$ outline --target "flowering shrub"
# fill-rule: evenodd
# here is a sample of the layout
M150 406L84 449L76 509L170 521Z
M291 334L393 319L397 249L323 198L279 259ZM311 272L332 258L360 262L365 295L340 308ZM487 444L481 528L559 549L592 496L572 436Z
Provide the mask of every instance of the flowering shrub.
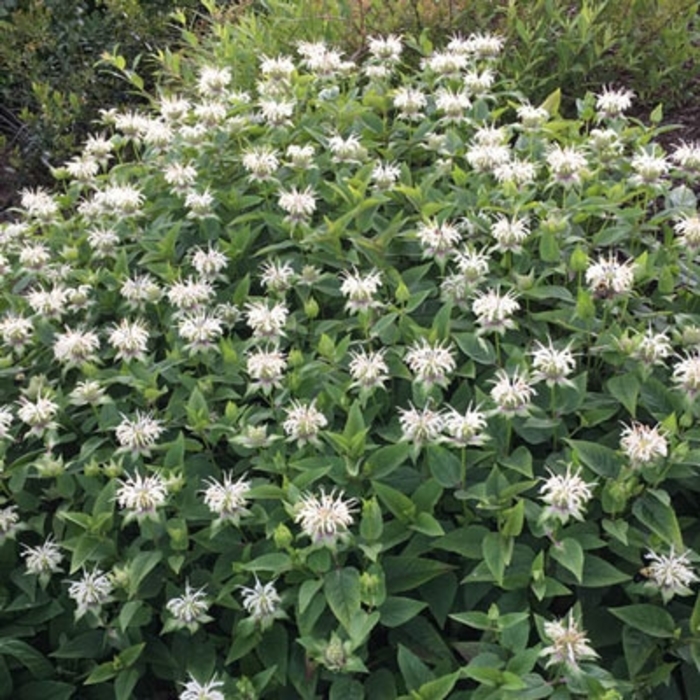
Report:
M301 43L295 56L260 56L257 84L236 84L236 65L218 64L203 50L173 91L162 89L149 113L106 111L102 128L62 170L64 192L24 191L20 220L0 228L2 280L0 437L2 450L0 687L5 697L356 698L616 698L698 693L700 606L696 601L698 546L700 331L697 268L700 226L693 189L700 167L700 146L682 142L669 154L654 143L655 130L624 116L634 96L612 87L581 98L576 121L558 116L558 93L534 106L502 76L504 45L496 36L454 37L410 69L400 37L372 37L361 64L320 43Z

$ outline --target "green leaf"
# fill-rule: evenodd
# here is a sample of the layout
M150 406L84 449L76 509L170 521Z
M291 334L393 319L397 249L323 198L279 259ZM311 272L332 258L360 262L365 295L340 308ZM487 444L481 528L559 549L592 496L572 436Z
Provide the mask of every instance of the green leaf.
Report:
M68 700L74 696L75 692L75 686L71 683L48 680L30 682L15 690L12 695L12 700Z
M638 675L643 668L650 657L657 649L657 642L650 636L633 627L625 626L622 632L622 637L623 651L631 679Z
M415 691L423 685L433 680L433 675L428 666L421 661L414 653L402 644L399 644L397 658L398 665L407 688L410 691Z
M383 521L381 509L375 496L363 502L360 524L360 533L361 537L370 542L378 541L383 531Z
M608 478L616 478L623 463L621 456L611 449L597 443L579 440L566 439L565 441L572 449L575 457L582 463L592 471L600 476Z
M430 537L440 537L445 534L444 530L438 521L433 516L428 513L423 512L418 514L414 521L410 526L411 529Z
M559 111L561 100L561 88L557 88L549 94L540 105L540 108L546 110L552 118L557 115Z
M698 593L694 604L693 610L690 617L689 624L691 634L695 635L700 637L700 593Z
M424 583L454 568L450 565L439 561L408 555L404 556L387 556L382 560L386 576L386 582L387 592L392 594L414 589Z
M606 561L589 553L585 556L582 581L583 586L592 588L599 587L606 587L614 585L630 579L629 575L621 571Z
M533 462L532 455L525 446L521 445L514 450L510 455L499 460L499 464L518 473L522 474L529 478L533 478L533 471L532 466Z
M541 258L544 262L555 263L559 262L561 258L561 251L555 234L550 231L542 231L539 242L539 253Z
M674 636L676 626L673 618L666 610L650 604L636 604L609 609L611 613L626 624L633 628L641 631L650 636L660 638L670 638Z
M399 626L412 619L427 607L427 603L410 598L395 596L389 596L379 608L382 625L390 628Z
M443 700L447 698L462 675L460 671L458 671L423 684L411 697L417 700Z
M358 613L361 605L360 576L356 568L349 567L333 570L327 573L324 579L324 593L329 606L336 617L347 631L350 626L352 617Z
M659 498L662 493L668 500L668 495L663 492L649 490L636 500L632 507L632 511L636 518L652 532L661 538L669 545L673 546L678 550L683 550L683 539L675 513L671 506Z
M572 538L566 538L558 543L554 543L549 550L551 556L563 566L574 574L579 583L582 582L583 577L584 557L584 552L579 542Z
M38 651L25 642L15 639L0 639L0 655L12 657L26 668L34 678L43 679L53 675L54 670L52 664Z
M140 584L143 580L157 565L163 559L163 553L157 549L153 551L143 551L136 554L129 564L129 596L132 597L136 595Z
M312 579L303 582L299 588L298 603L299 614L303 614L306 609L313 598L323 585L323 580L316 580Z
M397 490L380 482L373 481L372 484L377 495L383 504L400 522L408 524L415 518L416 510L416 506L409 497Z
M459 485L461 481L461 463L459 458L449 450L439 445L428 445L425 450L427 463L431 474L440 485L446 488L453 488Z
M607 383L607 388L611 395L622 404L632 417L636 417L636 409L640 388L640 384L635 375L629 373L624 375L611 378Z
M132 693L140 677L139 671L136 669L128 669L120 672L117 676L114 683L115 700L129 700L133 697Z
M486 365L492 365L496 363L496 352L494 347L489 341L474 333L455 333L453 336L454 340L461 351L476 362Z
M494 532L489 532L485 537L482 544L482 553L488 568L498 585L502 585L505 569L509 562L512 554L513 544L513 538L503 537L500 533Z
M411 448L409 444L405 442L401 442L396 444L382 447L377 450L367 459L366 472L369 477L373 479L384 478L392 473L407 461Z

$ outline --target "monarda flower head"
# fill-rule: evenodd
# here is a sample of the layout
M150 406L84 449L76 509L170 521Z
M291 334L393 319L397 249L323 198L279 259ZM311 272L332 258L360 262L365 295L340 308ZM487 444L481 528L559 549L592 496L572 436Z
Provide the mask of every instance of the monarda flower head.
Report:
M328 493L321 489L319 496L311 494L305 494L295 508L294 520L301 525L303 532L311 539L313 543L333 547L339 538L343 536L353 521L353 514L356 503L355 499L345 500L342 490L336 496L335 489Z

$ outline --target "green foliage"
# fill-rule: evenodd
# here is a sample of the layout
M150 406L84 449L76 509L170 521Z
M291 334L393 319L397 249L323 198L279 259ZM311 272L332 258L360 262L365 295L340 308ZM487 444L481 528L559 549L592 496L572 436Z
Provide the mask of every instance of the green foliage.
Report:
M210 1L211 35L196 33L179 14L185 51L160 50L161 79L152 94L127 59L112 51L104 62L149 99L145 110L108 109L76 159L56 170L60 191L25 190L15 221L0 226L0 488L0 697L195 698L598 698L694 696L700 664L700 605L698 601L700 321L697 281L700 225L694 192L700 172L700 149L687 143L666 154L658 143L660 113L632 119L628 92L578 93L576 116L564 116L559 88L533 104L509 72L511 47L493 36L467 36L435 49L425 41L371 41L356 62L312 40L329 19L304 28L298 6L262 4L233 22Z

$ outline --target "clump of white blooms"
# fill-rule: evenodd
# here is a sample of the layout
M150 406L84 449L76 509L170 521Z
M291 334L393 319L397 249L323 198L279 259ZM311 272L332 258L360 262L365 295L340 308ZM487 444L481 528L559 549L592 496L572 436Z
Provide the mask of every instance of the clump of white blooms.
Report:
M674 149L670 156L671 160L675 162L681 168L691 174L697 174L700 170L700 142L680 142Z
M81 579L70 584L67 595L76 603L76 618L79 619L89 612L98 614L102 606L110 601L113 590L113 585L109 577L98 568L91 571L84 571Z
M674 225L674 231L677 237L676 242L678 246L693 253L697 252L700 248L700 215L695 214L682 216Z
M647 152L641 151L629 161L635 174L629 179L633 184L640 185L654 186L659 184L667 174L671 166L665 156Z
M515 218L509 219L504 216L499 216L496 221L492 224L490 232L495 241L495 246L497 250L504 252L511 251L515 253L521 252L523 244L530 234L527 220L523 218Z
M144 322L139 319L132 321L124 317L120 323L111 330L108 337L108 342L116 351L115 359L128 362L132 360L144 361L146 356L149 334Z
M374 269L367 274L363 275L354 269L353 272L345 271L342 276L342 281L340 289L341 293L347 300L345 307L348 312L353 313L364 311L381 306L380 302L374 298L382 283L380 273Z
M0 545L7 539L14 539L16 532L22 527L16 505L11 505L4 508L0 509Z
M457 368L453 350L449 347L449 343L440 343L432 344L424 338L412 345L406 354L405 361L415 376L415 380L429 388L434 385L446 387L449 382L449 375Z
M293 400L290 408L286 410L287 417L282 426L289 439L297 442L300 447L309 442L314 444L318 443L318 435L319 431L327 426L328 422L326 418L316 407L314 401L307 405L303 404L299 401Z
M157 474L143 476L138 473L123 480L119 480L119 486L116 493L116 499L120 508L127 511L127 517L142 517L153 518L158 508L162 507L167 499L167 490L164 478Z
M687 395L689 399L694 400L700 391L700 354L696 353L685 357L676 364L673 369L672 381Z
M254 587L241 587L243 602L243 606L253 620L265 629L275 618L279 616L279 607L281 603L281 599L276 589L273 581L263 584L256 578Z
M33 401L25 396L19 398L20 405L17 414L21 421L30 426L30 434L41 436L45 431L57 428L58 424L53 420L60 407L50 396L48 392L43 394L40 390Z
M629 110L632 105L632 100L634 96L633 92L627 89L614 89L607 86L596 97L596 108L601 118L612 118L621 116L625 112Z
M549 657L546 663L547 667L560 664L573 671L578 670L580 661L595 660L600 655L590 646L590 642L586 635L585 631L581 630L571 610L565 620L548 621L544 623L544 633L550 644L541 650L540 655Z
M480 327L479 333L495 332L502 334L508 329L515 328L515 321L510 317L521 308L512 291L502 294L496 288L484 293L477 293L476 297L472 303L472 311L477 316L476 321Z
M540 497L546 506L543 512L543 520L555 519L565 525L572 518L582 521L585 507L593 496L593 485L586 482L580 477L580 468L572 473L572 465L568 464L564 474L556 474L549 469L550 476L544 482L540 490Z
M455 252L457 244L461 242L461 234L458 228L448 222L444 222L431 221L419 224L416 234L418 240L424 252L424 257L433 257L438 261L446 259L450 255Z
M276 303L271 306L265 302L252 302L245 305L245 313L248 326L252 329L254 338L259 338L270 341L276 341L285 334L284 329L289 314L289 310L285 304L281 302Z
M633 467L649 464L666 457L668 453L668 443L663 430L659 425L649 426L634 421L631 425L625 426L621 434L620 446Z
M579 184L586 174L587 170L587 160L585 154L579 149L573 146L568 146L562 147L556 144L550 150L547 156L546 161L549 167L553 179L560 184L567 186Z
M691 585L699 580L690 562L688 553L676 553L672 546L668 554L662 554L649 550L645 557L646 584L659 590L665 603L669 602L675 595L692 595Z
M281 388L281 383L286 365L286 359L284 353L277 350L260 350L249 355L247 359L247 371L252 380L251 389L262 388L264 392L269 390L274 387Z
M268 260L261 267L262 273L260 277L261 282L266 288L270 292L282 293L289 289L295 277L296 273L290 262L286 261Z
M310 538L313 543L333 547L339 539L343 537L352 523L356 503L355 499L344 499L344 494L341 490L337 495L334 489L328 494L321 488L319 496L308 493L303 496L295 508L294 521L301 525L304 534Z
M531 406L531 401L535 392L528 377L517 370L511 375L502 369L497 371L490 394L492 399L500 413L507 417L518 415L527 415Z
M487 423L486 414L477 408L470 407L463 413L452 408L442 416L443 428L445 435L444 441L459 447L474 446L479 446L488 440L489 436L486 432Z
M631 291L634 281L634 261L630 260L620 263L612 253L606 258L602 257L588 267L585 275L586 281L594 295L601 298L607 298L627 293Z
M23 544L22 556L25 560L26 569L28 574L34 575L38 576L41 581L48 581L52 574L56 573L61 571L61 564L63 557L59 546L55 541L52 536L49 536L42 545L31 547Z
M307 223L316 209L316 197L311 187L300 190L294 186L291 189L281 192L278 199L278 204L287 214L286 220L292 224Z
M568 378L575 369L576 362L569 346L559 349L555 348L550 338L546 345L537 340L532 353L532 382L545 381L548 386L565 385L573 384Z
M193 633L203 624L214 619L207 614L210 604L204 588L194 589L187 583L183 595L169 599L166 604L166 608L173 617L168 628L177 629L184 628Z
M672 346L668 337L665 333L656 333L650 328L644 333L639 333L634 336L631 341L631 356L646 365L650 366L658 364L663 365L665 359L671 355L673 350Z
M205 683L201 683L191 676L190 679L184 684L184 688L179 695L179 700L226 700L225 695L218 689L224 686L223 682L219 681L214 678Z
M164 431L161 421L154 418L151 413L145 413L138 411L133 419L123 415L121 423L116 428L116 438L120 445L120 451L126 451L135 456L142 455L149 455L151 449Z
M445 419L442 413L434 410L427 406L419 410L412 406L410 409L399 408L400 413L399 420L403 434L403 439L419 447L425 444L437 443L445 424Z
M367 391L377 388L383 388L384 384L389 378L389 369L385 361L383 351L371 351L361 350L357 352L351 352L351 361L349 367L350 373L353 379L353 385Z
M0 406L0 440L11 440L12 438L10 431L14 417L11 408L7 406Z
M243 477L235 481L230 473L225 473L222 481L211 478L206 482L208 487L203 491L204 502L212 513L221 521L230 521L238 526L241 517L249 514L247 507L247 497L251 487L249 482Z
M215 314L204 311L197 311L197 312L186 314L178 321L178 332L181 338L186 340L185 349L193 353L201 352L205 352L213 348L215 342L219 339L223 332L223 327L221 319Z
M403 87L396 90L393 97L393 101L394 105L398 111L398 118L410 121L416 121L422 119L424 115L423 111L427 104L427 98L425 94L417 89L409 87Z

